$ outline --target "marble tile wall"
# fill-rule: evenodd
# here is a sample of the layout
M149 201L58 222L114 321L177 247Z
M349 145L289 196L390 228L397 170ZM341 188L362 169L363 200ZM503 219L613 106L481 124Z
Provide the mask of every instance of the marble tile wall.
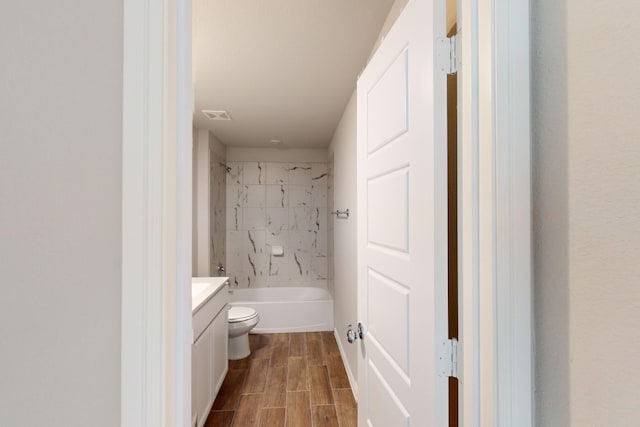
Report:
M210 273L213 277L226 274L219 274L217 267L220 265L225 266L226 262L226 171L224 166L225 162L224 152L217 147L211 147L210 166L210 255Z
M242 288L251 287L306 286L327 287L327 190L328 172L326 163L234 162L230 162L231 171L227 173L226 190L226 203L227 271L233 286ZM272 252L272 246L283 246L284 256L275 256Z

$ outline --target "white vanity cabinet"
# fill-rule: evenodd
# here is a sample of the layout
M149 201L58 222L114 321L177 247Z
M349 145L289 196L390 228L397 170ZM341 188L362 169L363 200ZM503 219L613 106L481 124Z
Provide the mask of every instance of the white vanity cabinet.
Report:
M207 287L203 285L193 287L193 300L199 287L205 289L201 292L210 292L210 295L200 295L202 300L198 302L194 301L193 320L194 341L192 347L192 425L198 427L203 426L210 411L216 396L221 386L228 369L228 329L227 312L229 299L225 281L215 287L218 281L214 281L214 286ZM212 279L220 280L225 278L199 278L197 280Z

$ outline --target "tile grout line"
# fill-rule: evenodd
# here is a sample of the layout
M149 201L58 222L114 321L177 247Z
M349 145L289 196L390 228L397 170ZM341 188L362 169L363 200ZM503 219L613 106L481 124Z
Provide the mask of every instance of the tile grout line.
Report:
M308 361L308 355L305 351L305 362L307 379L307 383L309 391L309 397L308 401L309 407L309 412L311 427L315 427L314 424L312 409L312 402L311 404L312 396L312 388L311 377L309 368L310 368ZM305 345L306 347L307 339L306 334L304 335L305 341Z

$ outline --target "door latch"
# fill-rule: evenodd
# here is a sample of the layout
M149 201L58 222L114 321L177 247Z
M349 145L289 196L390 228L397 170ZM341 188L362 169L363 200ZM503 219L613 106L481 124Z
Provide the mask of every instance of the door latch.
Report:
M350 323L348 326L347 335L347 339L349 343L354 343L358 338L362 340L363 338L364 340L364 329L361 322L359 322L355 331L352 329L352 325Z

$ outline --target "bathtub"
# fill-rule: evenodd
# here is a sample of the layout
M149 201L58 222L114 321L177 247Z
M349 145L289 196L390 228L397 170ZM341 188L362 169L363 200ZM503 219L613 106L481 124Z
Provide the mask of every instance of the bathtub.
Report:
M253 308L258 312L260 319L259 323L251 332L256 333L333 331L333 300L327 289L308 287L270 287L268 288L238 289L230 291L231 305L245 306Z

